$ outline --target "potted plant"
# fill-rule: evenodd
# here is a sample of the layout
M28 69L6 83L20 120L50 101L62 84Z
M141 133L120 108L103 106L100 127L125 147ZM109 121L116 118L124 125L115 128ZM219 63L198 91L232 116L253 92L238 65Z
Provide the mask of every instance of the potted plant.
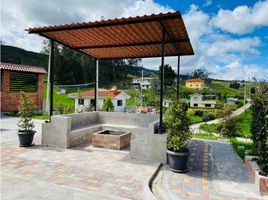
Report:
M170 167L171 171L177 172L184 173L188 171L187 164L188 157L190 154L190 152L188 148L188 141L189 141L191 137L191 133L189 129L189 119L187 116L186 112L188 108L186 103L184 102L177 102L172 105L170 112L164 121L165 127L168 134L167 139L167 152L168 160Z
M21 147L25 147L32 146L34 135L36 131L33 130L34 126L34 123L32 122L32 118L34 114L35 108L31 100L27 98L25 94L23 93L21 93L20 98L20 103L18 111L18 116L19 114L20 119L17 125L19 127L18 134L20 145Z

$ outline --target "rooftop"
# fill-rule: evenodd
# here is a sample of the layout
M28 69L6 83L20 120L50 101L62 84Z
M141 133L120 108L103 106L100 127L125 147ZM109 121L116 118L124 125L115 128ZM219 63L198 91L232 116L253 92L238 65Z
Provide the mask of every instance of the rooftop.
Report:
M44 74L48 73L46 71L43 67L32 66L28 65L15 64L9 63L5 63L1 62L0 65L0 69L2 70L5 69L3 70L17 71L24 72L35 73Z
M192 78L194 79L189 79L184 82L197 81L203 81L204 83L204 80L200 78Z
M180 11L176 12L162 13L155 15L156 14L125 18L104 20L92 22L75 23L62 25L33 28L26 29L30 33L34 33L53 40L96 58L108 59L123 58L130 58L161 57L161 48L163 36L163 30L166 34L166 38L165 42L166 46L165 51L165 56L192 55L194 54L182 17Z

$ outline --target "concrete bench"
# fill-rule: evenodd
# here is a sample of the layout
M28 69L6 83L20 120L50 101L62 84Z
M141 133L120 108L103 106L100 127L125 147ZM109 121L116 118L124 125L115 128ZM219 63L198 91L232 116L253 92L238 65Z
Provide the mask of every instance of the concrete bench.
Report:
M51 123L46 123L42 125L42 144L48 146L64 148L68 148L79 144L91 142L93 133L106 129L125 131L130 131L132 134L132 138L130 148L132 157L145 159L148 160L158 160L159 154L162 160L164 160L165 154L162 150L166 148L166 135L154 134L156 124L158 123L158 115L151 115L127 113L103 112L89 112L87 113L83 113L64 115L52 116ZM161 154L156 150L160 149Z

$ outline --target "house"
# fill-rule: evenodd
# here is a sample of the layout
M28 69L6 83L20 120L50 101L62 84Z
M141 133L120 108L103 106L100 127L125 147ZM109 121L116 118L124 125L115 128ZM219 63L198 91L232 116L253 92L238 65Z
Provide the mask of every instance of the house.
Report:
M134 78L132 84L132 88L137 89L148 89L153 88L155 83L154 78L146 77L141 77L137 78Z
M239 99L237 98L236 98L231 97L227 98L227 104L229 105L236 104L237 103Z
M46 73L45 69L41 67L25 65L6 63L0 63L1 77L1 89L0 94L1 98L0 107L1 112L17 112L20 101L20 91L24 92L28 98L30 98L39 111L42 111L43 103L43 78Z
M114 106L114 111L117 112L125 112L126 106L126 99L130 99L130 96L123 91L119 90L116 86L112 86L111 90L101 89L98 90L98 101L97 110L100 110L103 106L104 102L107 97L110 97ZM91 90L83 92L82 92L78 94L75 94L74 99L75 97L75 110L76 112L80 112L88 109L89 107L94 105L95 99L95 90Z
M66 94L66 89L62 88L58 88L56 92L58 94Z
M185 83L186 87L196 89L200 89L204 88L205 84L205 81L204 80L199 78L194 78L196 79L190 79L185 81Z
M163 102L163 106L166 107L170 107L172 105L172 101L170 100L164 100Z
M215 108L217 101L217 96L215 95L204 95L198 94L194 94L190 96L190 107L195 108Z

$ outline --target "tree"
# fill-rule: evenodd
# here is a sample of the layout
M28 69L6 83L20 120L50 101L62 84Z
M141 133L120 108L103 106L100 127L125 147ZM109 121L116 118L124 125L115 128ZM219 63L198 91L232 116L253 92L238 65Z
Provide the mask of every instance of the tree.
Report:
M234 83L230 83L229 87L232 88L237 89L237 91L240 87L240 83L236 82L232 82Z
M250 90L250 94L254 95L256 92L256 91L255 87L251 87Z
M194 78L199 78L205 80L206 82L210 82L211 80L209 78L210 73L205 69L198 69L194 70L191 74L191 77Z
M165 66L164 64L164 84L165 88L168 86L172 86L174 82L174 80L176 77L176 75L174 71L170 65L166 64ZM160 80L161 78L161 67L160 65L158 73L159 77Z
M221 133L223 136L232 137L236 136L239 130L239 127L238 118L234 117L232 117L229 115L226 117L225 117L223 125L221 129Z
M264 172L262 173L268 174L268 120L268 88L267 84L260 82L260 83L256 81L257 84L256 89L256 95L255 95L252 107L253 114L252 115L251 129L252 135L252 139L254 143L254 146L256 150L259 157L258 156L257 164L258 162L260 169Z
M107 96L104 102L102 109L104 111L113 112L114 110L114 106L112 102L110 97L108 96Z

